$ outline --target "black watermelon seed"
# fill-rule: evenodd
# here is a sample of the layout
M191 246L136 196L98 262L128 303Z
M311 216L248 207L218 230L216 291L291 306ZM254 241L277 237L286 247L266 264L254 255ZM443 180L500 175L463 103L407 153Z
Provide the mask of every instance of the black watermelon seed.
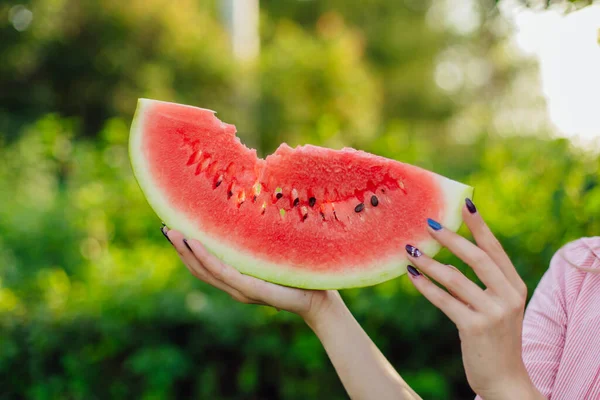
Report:
M308 215L309 214L305 214L304 216L303 214L303 221L307 219Z
M276 194L276 198L279 199L282 197L283 197L283 193L279 192L281 193L278 193Z
M232 197L233 194L231 190L229 190L227 194L228 198L228 199Z
M294 199L293 205L294 207L298 205L299 203L299 198L295 198L297 199Z
M222 182L222 180L221 182L220 180L216 182L215 187L216 188L218 188Z
M371 204L373 207L377 207L379 203L378 198L374 195L373 195L370 200Z
M356 213L361 213L359 212L363 211L364 207L364 203L360 203L354 208L356 209L354 209Z
M309 206L312 207L314 206L316 202L316 198L315 197L311 197L310 199L309 197Z

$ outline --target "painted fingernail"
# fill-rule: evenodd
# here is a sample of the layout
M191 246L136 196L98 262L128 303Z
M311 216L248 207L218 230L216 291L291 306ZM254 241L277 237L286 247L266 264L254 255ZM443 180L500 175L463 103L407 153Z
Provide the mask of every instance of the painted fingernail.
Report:
M188 241L186 241L188 240L184 238L183 241L184 244L190 252L194 252L193 251L189 245Z
M164 229L166 227L162 227L160 228L161 232L168 241L172 244L173 244L169 237L168 236Z
M434 230L438 231L442 229L442 227L440 223L430 218L428 218L427 221L428 225Z
M421 251L417 248L409 244L408 243L405 247L407 253L413 257L419 257L422 255Z
M410 265L408 265L407 268L408 272L414 277L417 277L421 275L419 271L414 267Z
M474 204L471 199L467 198L465 200L466 206L468 210L471 214L473 214L477 212L476 206Z

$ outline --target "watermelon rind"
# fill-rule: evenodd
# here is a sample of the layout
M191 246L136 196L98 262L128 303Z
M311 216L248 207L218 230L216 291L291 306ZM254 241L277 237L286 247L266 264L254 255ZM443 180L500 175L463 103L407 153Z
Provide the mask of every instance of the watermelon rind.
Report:
M130 158L134 174L151 207L166 225L181 232L186 238L199 240L207 249L225 263L231 265L244 274L282 285L308 289L342 289L371 286L406 274L408 262L404 248L398 250L397 254L385 260L374 261L371 265L362 265L346 270L341 274L337 272L328 273L321 271L316 272L308 269L296 268L271 262L237 248L228 245L218 238L210 236L181 212L173 207L153 180L148 163L142 150L143 121L147 111L158 100L139 99L131 127L129 147ZM441 222L444 228L456 232L462 224L462 210L465 198L472 198L473 188L440 175L435 174L442 189L446 213ZM441 247L433 238L413 244L430 257L436 256Z

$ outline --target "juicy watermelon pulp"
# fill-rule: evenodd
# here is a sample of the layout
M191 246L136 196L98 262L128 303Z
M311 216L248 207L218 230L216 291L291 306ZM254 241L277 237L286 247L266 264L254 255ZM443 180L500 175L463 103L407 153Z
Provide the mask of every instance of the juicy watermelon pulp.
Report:
M335 150L308 145L293 149L284 144L265 159L258 158L255 150L246 148L235 135L236 128L217 119L212 111L189 106L140 98L132 126L130 138L130 156L136 177L151 206L168 227L181 231L187 238L197 239L219 258L243 273L283 285L313 289L337 289L373 285L406 273L407 259L404 245L411 244L432 257L440 248L427 232L426 218L433 218L449 229L456 231L462 222L461 211L465 198L472 195L472 188L420 168L353 149Z

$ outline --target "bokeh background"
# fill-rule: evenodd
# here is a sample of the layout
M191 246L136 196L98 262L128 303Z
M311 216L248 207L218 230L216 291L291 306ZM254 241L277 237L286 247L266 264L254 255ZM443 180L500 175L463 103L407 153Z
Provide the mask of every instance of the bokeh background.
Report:
M571 239L600 232L599 158L594 139L599 132L597 92L600 67L600 19L592 2L518 2L485 0L255 0L1 0L0 5L0 399L41 399L342 399L347 397L318 340L297 316L262 307L239 304L190 276L159 231L160 223L147 204L132 175L127 152L128 130L138 96L176 101L218 110L220 119L237 125L241 139L265 156L281 143L354 147L427 168L476 187L475 202L507 250L531 290L536 286L555 250ZM453 324L414 290L406 276L374 287L342 292L356 318L409 383L426 399L463 399L472 396L462 369L458 336ZM439 259L455 264L472 276L450 253L442 252Z

